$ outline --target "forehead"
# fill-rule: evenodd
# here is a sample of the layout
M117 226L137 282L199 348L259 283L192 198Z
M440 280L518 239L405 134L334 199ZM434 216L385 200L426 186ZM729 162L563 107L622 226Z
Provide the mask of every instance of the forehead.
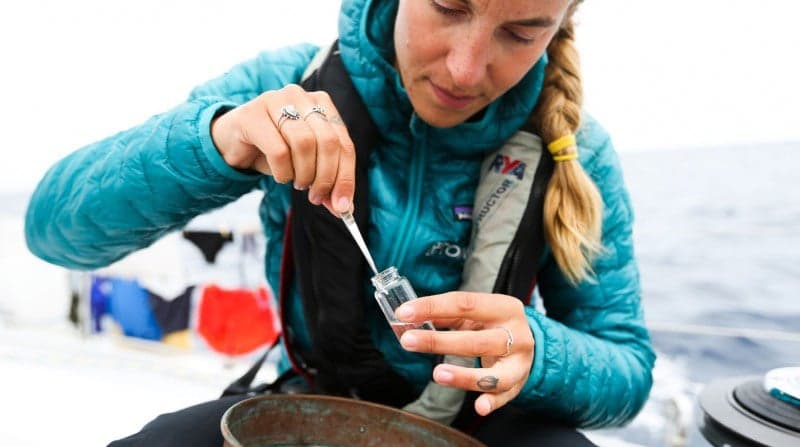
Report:
M449 0L455 3L460 4L468 8L476 14L485 15L492 18L503 21L528 19L541 17L546 18L551 18L557 21L561 19L567 8L573 0Z

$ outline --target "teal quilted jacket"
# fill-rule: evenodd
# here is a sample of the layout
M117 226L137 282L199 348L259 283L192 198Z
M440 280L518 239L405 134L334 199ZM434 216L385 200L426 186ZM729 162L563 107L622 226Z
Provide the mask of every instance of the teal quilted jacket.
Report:
M263 53L193 91L187 101L132 128L80 149L55 164L41 181L31 199L26 218L26 239L31 251L44 260L73 269L91 269L104 266L184 226L193 217L228 203L257 187L265 192L260 211L267 240L266 276L277 291L283 231L289 204L289 186L276 184L270 177L251 175L230 168L219 155L210 136L210 121L220 109L241 104L265 91L300 82L303 71L318 48L305 44ZM483 154L502 145L523 123L538 99L547 58L543 58L517 86L490 105L481 118L446 130L429 126L415 115L396 72L387 62L392 52L392 24L397 5L394 1L344 0L339 22L341 56L383 137L381 146L372 151L369 175L371 218L366 237L379 267L397 266L423 296L457 289L464 260L436 247L469 245L470 221L454 219L454 207L473 204ZM529 306L526 311L536 343L530 378L513 404L585 427L620 425L634 416L647 398L655 358L643 320L638 272L632 248L632 211L617 158L606 133L587 115L578 136L581 163L597 184L604 199L603 241L607 250L595 267L598 281L571 287L549 255L542 262L537 284L547 315ZM397 372L422 389L431 378L432 357L404 351L377 311L367 313L374 342ZM300 335L307 333L294 289L285 314Z

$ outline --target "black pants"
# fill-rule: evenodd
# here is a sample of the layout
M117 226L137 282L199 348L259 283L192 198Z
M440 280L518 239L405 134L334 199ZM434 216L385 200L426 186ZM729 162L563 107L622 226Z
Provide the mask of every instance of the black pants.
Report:
M111 443L108 447L177 447L181 446L204 447L220 447L224 443L220 430L220 422L225 411L234 404L249 396L230 396L197 405L171 413L161 415L144 426L140 432ZM531 416L512 407L506 406L496 411L488 417L482 419L473 436L488 446L517 447L529 446L544 447L552 446L561 447L574 447L595 446L588 439L573 429L535 420Z

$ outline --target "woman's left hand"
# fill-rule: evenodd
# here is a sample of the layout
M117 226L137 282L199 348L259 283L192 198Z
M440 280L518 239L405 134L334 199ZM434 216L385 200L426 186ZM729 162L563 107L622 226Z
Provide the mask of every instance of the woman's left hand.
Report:
M534 356L534 339L521 301L511 296L483 293L461 292L452 292L443 294L420 298L404 304L396 309L396 316L400 321L418 323L429 320L438 328L450 328L450 331L408 330L401 336L401 345L409 351L443 354L451 354L468 357L480 357L482 368L468 368L445 364L437 365L433 372L433 378L437 383L462 389L483 392L475 402L475 411L483 416L501 407L517 396L528 379Z

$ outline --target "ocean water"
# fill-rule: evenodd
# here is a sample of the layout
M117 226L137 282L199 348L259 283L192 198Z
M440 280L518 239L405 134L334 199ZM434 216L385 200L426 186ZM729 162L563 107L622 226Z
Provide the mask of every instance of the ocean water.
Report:
M623 154L623 167L634 205L637 220L634 227L637 255L640 264L647 321L747 328L800 333L800 174L800 147L799 143L772 146ZM656 347L668 355L684 357L697 366L690 368L691 380L706 381L716 376L757 373L766 368L800 363L800 345L748 339L680 336L654 330L653 336Z
M624 445L619 441L650 446L670 445L670 439L692 446L708 446L696 429L699 412L695 400L703 385L718 378L760 375L773 368L800 364L800 187L800 143L724 148L621 153L620 157L636 214L634 233L642 281L644 305L658 359L652 396L642 413L627 428L595 432L601 445ZM0 327L12 331L16 320L51 323L65 318L67 300L59 291L66 286L62 271L32 259L25 251L21 223L28 194L0 194L0 292ZM18 372L16 381L24 381L32 369L46 364L51 371L59 365L32 359L30 352L46 353L46 335L27 336L27 354L16 348L23 337L4 332L0 362ZM125 406L131 421L75 443L83 445L108 441L112 435L123 435L155 415L156 405L145 401ZM225 381L219 378L189 383L181 401L162 402L160 408L189 405L200 392L213 396ZM58 389L77 389L73 380L94 373L73 363L62 366ZM64 347L92 359L114 355L110 349L87 352L86 344ZM84 395L85 412L91 411L94 399L90 393ZM130 387L133 374L125 370L123 386ZM109 408L108 425L121 424ZM180 390L182 380L173 380L171 385ZM137 363L146 364L151 360L137 357ZM110 373L103 380L114 380Z
M760 376L773 367L800 366L800 174L800 143L693 150L623 153L621 159L636 215L634 238L641 273L644 305L654 345L660 356L659 362L672 364L670 374L658 378L651 400L666 399L681 393L693 400L702 385L723 377ZM664 445L663 431L642 430L635 422L623 438L649 445ZM693 426L689 434L688 445L707 445ZM696 406L689 422L695 423L699 414ZM649 405L649 412L664 412Z

